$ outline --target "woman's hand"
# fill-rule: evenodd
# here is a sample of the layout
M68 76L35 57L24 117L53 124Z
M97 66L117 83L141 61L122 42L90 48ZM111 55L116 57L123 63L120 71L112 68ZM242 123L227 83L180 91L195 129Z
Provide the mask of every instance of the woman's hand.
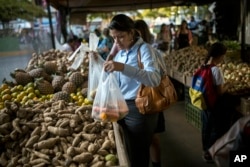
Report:
M104 64L104 70L107 72L119 71L123 71L124 67L124 64L123 63L115 62L112 60L108 61L105 61Z

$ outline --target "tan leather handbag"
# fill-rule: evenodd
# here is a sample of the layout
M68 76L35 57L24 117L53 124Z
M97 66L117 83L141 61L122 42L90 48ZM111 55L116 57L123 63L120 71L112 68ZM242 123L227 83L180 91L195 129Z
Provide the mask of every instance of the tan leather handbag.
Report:
M162 75L161 81L159 86L155 87L146 86L142 84L141 85L138 91L137 96L135 100L136 105L140 112L140 113L145 114L152 114L164 111L166 109L172 104L176 102L178 97L175 89L174 86L169 78L166 74ZM141 63L141 59L140 48L139 46L138 53L138 63L140 68L143 69L143 64ZM161 69L165 72L167 70L163 69Z

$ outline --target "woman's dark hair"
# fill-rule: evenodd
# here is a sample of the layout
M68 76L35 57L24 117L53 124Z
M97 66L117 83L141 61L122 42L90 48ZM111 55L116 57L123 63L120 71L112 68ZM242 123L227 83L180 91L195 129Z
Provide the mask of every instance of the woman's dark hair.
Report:
M160 29L160 33L164 32L163 31L163 28L167 26L167 24L163 23L162 25L161 23Z
M94 31L97 36L100 37L101 35L101 31L100 30L96 28Z
M141 35L141 36L145 42L150 43L151 43L151 34L148 27L147 23L143 20L136 20L135 23L135 29L139 31Z
M109 29L108 28L104 28L103 30L103 34L106 36L109 36Z
M207 57L205 61L205 65L207 63L210 58L211 57L216 58L221 56L225 54L227 50L226 46L222 43L220 42L215 42L215 43L211 45L208 51L208 53Z
M113 29L120 31L124 31L128 32L135 28L134 23L134 21L129 17L123 14L119 14L115 16L114 16L111 21L108 27L108 28L112 30Z

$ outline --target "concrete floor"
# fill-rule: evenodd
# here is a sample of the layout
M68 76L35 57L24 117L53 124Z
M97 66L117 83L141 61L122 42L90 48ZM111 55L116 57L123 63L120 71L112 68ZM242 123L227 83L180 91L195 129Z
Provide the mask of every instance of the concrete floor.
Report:
M162 133L161 135L162 167L215 167L215 164L208 164L204 162L202 158L201 137L200 131L195 127L189 123L187 121L185 117L185 101L179 101L174 105L164 112L166 128L166 132Z

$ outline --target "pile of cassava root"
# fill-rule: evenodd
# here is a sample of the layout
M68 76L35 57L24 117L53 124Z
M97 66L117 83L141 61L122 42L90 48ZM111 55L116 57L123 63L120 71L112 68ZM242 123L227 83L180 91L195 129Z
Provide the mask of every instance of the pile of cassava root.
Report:
M98 167L113 166L117 165L115 138L112 123L106 123L94 121L91 117L91 113L92 105L79 107L72 103L67 103L63 101L51 102L52 101L47 101L43 103L37 103L30 106L21 106L17 103L13 102L6 102L5 107L0 113L0 166L9 167L93 167Z

